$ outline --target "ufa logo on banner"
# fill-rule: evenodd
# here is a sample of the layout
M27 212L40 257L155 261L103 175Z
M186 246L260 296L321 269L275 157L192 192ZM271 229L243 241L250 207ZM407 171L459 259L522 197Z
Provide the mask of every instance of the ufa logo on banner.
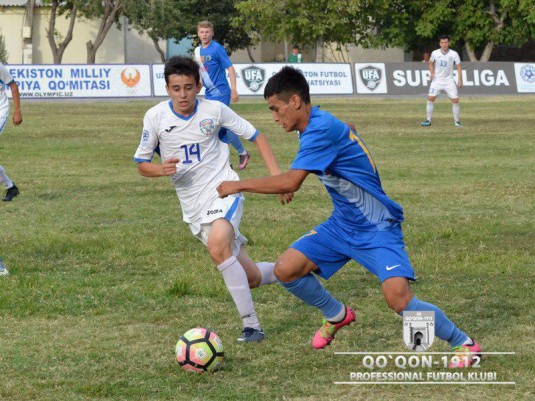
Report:
M257 92L262 86L264 82L265 78L265 70L261 68L255 66L251 66L242 70L242 74L243 80L248 89L253 92Z
M413 351L427 351L433 342L435 335L435 311L403 311L403 333L404 341L408 348Z
M355 65L357 81L357 93L362 94L368 94L387 93L387 89L385 69L385 63L368 63L370 64L357 63Z
M382 77L382 71L378 68L369 66L359 70L360 76L366 87L372 91L376 89L381 81Z

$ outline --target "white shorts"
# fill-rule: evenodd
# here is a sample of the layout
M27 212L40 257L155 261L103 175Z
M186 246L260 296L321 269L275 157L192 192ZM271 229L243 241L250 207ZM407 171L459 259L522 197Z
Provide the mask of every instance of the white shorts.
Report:
M7 121L9 117L9 115L3 116L0 115L0 135L2 134L5 127L7 123Z
M433 96L433 97L437 96L442 92L446 92L446 93L450 99L454 99L458 98L458 89L456 84L453 80L447 81L439 81L433 80L431 83L428 96Z
M224 218L231 223L234 229L234 234L233 255L236 256L239 252L242 246L247 244L248 240L239 232L239 227L241 220L245 198L242 196L229 196L223 199L218 198L211 203L209 207L205 208L202 212L201 217L193 223L188 224L194 236L206 245L211 228L212 222L220 218Z

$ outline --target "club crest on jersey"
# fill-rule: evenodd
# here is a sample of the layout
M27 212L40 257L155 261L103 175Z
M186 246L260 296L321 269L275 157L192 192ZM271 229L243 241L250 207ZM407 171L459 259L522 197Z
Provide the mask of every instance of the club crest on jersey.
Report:
M261 68L255 66L251 66L241 70L244 83L245 83L249 90L253 92L257 92L262 86L264 82L265 78L265 70Z
M359 71L360 77L362 81L369 90L375 90L378 86L381 81L382 77L382 73L381 69L372 66L368 66L360 69Z
M216 127L213 119L203 119L199 124L200 129L202 133L208 136L214 135Z

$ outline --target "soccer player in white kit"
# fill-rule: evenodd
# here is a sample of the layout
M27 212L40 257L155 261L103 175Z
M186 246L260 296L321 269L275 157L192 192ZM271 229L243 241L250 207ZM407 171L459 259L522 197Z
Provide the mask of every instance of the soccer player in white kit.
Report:
M148 110L144 118L144 126L139 146L134 157L141 175L148 177L171 176L183 213L183 220L188 223L193 234L207 246L209 254L219 270L243 320L243 335L237 340L245 342L258 342L263 340L265 335L257 317L250 289L278 281L273 273L274 263L263 262L256 264L250 259L244 247L248 240L238 231L242 214L244 198L241 194L223 199L219 198L216 188L222 181L240 180L230 165L229 148L219 137L220 128L227 128L243 138L251 140L257 147L272 175L279 175L281 171L267 139L250 124L221 102L197 98L201 85L198 65L193 59L178 56L170 58L165 65L164 72L167 93L171 99L162 102ZM153 153L159 144L162 164L152 162ZM283 204L291 201L293 194L286 194L279 198Z
M452 103L452 108L455 127L463 127L459 119L460 113L460 109L458 91L462 86L461 61L457 52L449 48L449 35L443 35L440 39L440 48L432 52L429 63L431 82L428 95L428 100L426 109L427 115L426 121L421 122L421 126L430 126L434 106L434 102L436 98L442 91L446 92ZM457 85L453 77L453 69L455 64L457 72Z
M12 120L14 126L16 126L22 123L22 118L20 102L20 96L17 84L5 66L0 62L0 135L1 135L6 125L9 115L9 102L6 91L6 87L9 87L11 91L14 105L14 112ZM6 193L2 200L5 201L12 201L13 198L19 194L19 190L15 184L10 179L1 165L0 166L0 181L6 188Z

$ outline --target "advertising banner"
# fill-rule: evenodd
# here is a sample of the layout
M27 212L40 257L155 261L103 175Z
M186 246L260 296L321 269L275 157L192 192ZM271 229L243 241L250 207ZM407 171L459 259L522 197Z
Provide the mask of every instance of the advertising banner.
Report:
M256 64L234 64L237 77L237 90L239 95L263 95L264 88L269 78L279 71L284 65L291 65L302 70L310 86L310 91L311 95L318 94L353 94L354 90L350 64L305 63L295 64L273 63L260 63ZM153 68L154 96L167 96L165 89L165 83L162 64L155 64ZM204 94L204 90L200 94Z
M427 95L430 82L430 73L428 63L416 62L406 62L404 63L355 63L355 70L357 94L419 95L417 94ZM497 62L479 63L466 62L461 64L462 68L462 74L463 88L459 90L460 95L483 94L513 94L518 92L515 84L515 72L512 63ZM454 79L457 83L457 74L455 70Z
M113 97L144 97L151 96L151 78L149 65L129 65L104 64L100 65L6 65L6 67L17 83L22 98L90 98ZM7 95L11 97L10 90Z

